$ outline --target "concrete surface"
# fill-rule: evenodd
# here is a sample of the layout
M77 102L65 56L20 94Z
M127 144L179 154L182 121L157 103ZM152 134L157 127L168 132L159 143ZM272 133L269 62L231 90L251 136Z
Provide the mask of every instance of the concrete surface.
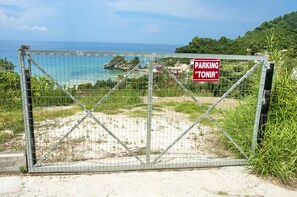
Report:
M122 196L126 197L131 196L152 197L165 196L179 197L192 196L227 196L258 197L262 196L273 197L297 197L297 191L292 191L266 181L248 173L243 167L222 167L224 168L203 169L199 169L183 171L165 171L131 172L96 174L70 175L42 175L6 176L0 177L0 196L79 196L92 196L115 197Z
M21 171L19 170L21 166L26 166L26 161L24 153L2 153L4 152L0 153L0 172L17 172Z

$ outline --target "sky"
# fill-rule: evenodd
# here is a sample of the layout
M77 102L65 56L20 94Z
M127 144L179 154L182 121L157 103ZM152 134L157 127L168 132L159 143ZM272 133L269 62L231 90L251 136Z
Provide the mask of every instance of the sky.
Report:
M95 42L132 43L175 44L181 45L187 44L196 36L201 37L218 38L225 36L232 39L245 34L246 32L255 28L265 21L269 21L277 17L297 10L297 0L0 0L0 40L7 40L50 41L72 41Z

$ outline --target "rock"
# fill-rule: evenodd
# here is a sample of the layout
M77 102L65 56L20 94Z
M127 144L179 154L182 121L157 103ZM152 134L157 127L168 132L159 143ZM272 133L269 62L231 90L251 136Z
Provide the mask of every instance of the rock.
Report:
M104 65L104 69L115 69L124 71L128 71L132 69L133 69L134 66L139 63L139 61L138 57L136 57L132 60L125 60L124 57L120 56L116 56L108 63ZM138 67L137 69L139 69Z

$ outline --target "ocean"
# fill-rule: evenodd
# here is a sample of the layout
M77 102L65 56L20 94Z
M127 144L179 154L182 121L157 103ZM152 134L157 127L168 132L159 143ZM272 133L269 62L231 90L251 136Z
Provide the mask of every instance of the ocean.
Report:
M170 53L174 52L176 48L180 47L180 45L152 44L121 43L106 43L84 42L62 42L40 41L8 41L0 40L0 58L5 58L15 65L15 71L19 73L18 48L22 45L28 45L33 50L80 50L106 52L155 52ZM42 65L48 65L45 69L49 75L53 76L57 81L67 85L71 85L84 82L94 82L97 80L106 80L110 78L114 78L120 75L125 75L124 71L103 69L104 65L111 60L111 57L94 57L90 58L84 57L72 57L68 57L48 58L46 61L42 58L36 57L36 61ZM34 74L41 75L37 68ZM126 59L133 58L131 57L126 57Z

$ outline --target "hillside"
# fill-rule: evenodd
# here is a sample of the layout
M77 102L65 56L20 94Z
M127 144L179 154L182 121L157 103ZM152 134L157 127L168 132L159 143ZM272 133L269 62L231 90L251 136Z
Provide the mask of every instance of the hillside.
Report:
M176 53L198 53L221 54L230 54L253 55L259 52L264 52L267 48L267 36L274 34L274 39L278 48L283 49L287 49L289 56L293 57L297 57L297 16L297 12L293 12L282 16L278 17L268 22L267 21L263 23L258 27L251 31L246 32L244 36L233 39L235 40L229 39L224 36L217 40L210 38L204 38L194 37L191 42L187 45L176 49Z

